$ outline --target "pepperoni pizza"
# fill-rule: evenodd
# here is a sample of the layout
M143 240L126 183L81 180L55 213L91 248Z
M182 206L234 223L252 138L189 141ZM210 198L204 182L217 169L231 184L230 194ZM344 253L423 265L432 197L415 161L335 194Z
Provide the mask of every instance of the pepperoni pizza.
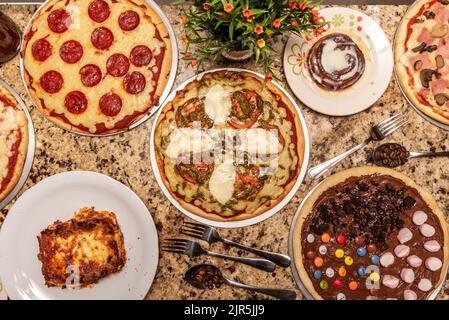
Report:
M168 31L158 14L143 0L50 0L40 8L25 32L24 41L22 50L24 78L30 94L38 108L51 120L63 128L77 132L101 135L124 131L143 117L156 105L167 84L169 74L172 63L171 54L172 49Z
M26 156L28 144L28 124L26 116L23 110L19 106L17 101L6 88L0 85L0 202L7 196L17 183L21 175Z
M406 95L414 105L427 115L444 124L449 124L449 0L419 0L410 8L404 17L398 29L395 44L395 66L398 79Z

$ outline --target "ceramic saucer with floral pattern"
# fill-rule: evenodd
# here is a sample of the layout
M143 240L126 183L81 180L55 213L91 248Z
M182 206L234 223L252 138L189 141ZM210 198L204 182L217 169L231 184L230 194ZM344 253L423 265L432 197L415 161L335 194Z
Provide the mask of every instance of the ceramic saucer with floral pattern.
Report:
M305 104L312 109L323 114L334 116L348 116L362 111L368 108L380 98L388 86L393 70L393 57L391 45L383 30L372 18L358 11L340 7L333 7L320 10L320 15L328 22L322 33L314 33L307 37L291 36L287 44L284 54L284 69L288 83L296 96Z

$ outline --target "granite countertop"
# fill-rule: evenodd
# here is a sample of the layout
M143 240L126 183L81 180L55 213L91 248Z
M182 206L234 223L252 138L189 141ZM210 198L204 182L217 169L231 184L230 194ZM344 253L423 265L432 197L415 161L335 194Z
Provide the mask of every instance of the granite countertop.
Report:
M121 181L135 191L146 204L156 224L160 239L175 236L185 217L169 203L156 183L150 164L148 138L152 120L129 132L111 137L99 138L82 137L65 132L46 120L32 104L25 92L20 76L18 57L0 67L0 77L17 91L30 109L36 132L36 154L32 170L22 192L49 176L65 171L86 170L100 172ZM273 287L296 288L290 269L277 268L275 272L268 274L243 265L205 257L191 259L185 256L161 253L156 277L148 295L147 299L264 299L264 296L229 287L223 287L219 290L202 292L184 283L183 276L188 267L196 263L211 262L221 267L225 276L251 284ZM367 134L367 128L394 113L406 109L407 104L393 78L390 85L381 99L368 110L353 116L340 118L321 115L300 104L308 125L312 146L310 165L315 165L361 142ZM223 236L265 249L287 253L289 227L299 203L315 183L307 178L291 202L281 211L269 219L254 226L232 230L222 230ZM435 159L420 159L411 161L399 169L434 195L441 208L449 208L449 167L445 158ZM391 136L390 140L399 142L411 150L449 149L449 133L429 124L414 112L410 112L411 123ZM350 6L369 15L381 25L391 41L406 6L378 6ZM4 5L0 9L18 23L22 31L37 7ZM367 148L338 165L332 172L366 164L368 155L372 149ZM179 6L162 6L174 27L177 35L183 34L179 21ZM195 71L180 60L175 86L193 75ZM241 67L261 71L251 62L236 64L217 62L206 67ZM273 63L273 67L283 79L282 59L279 55ZM241 254L238 250L225 248L220 244L214 244L213 249L222 252ZM439 299L449 299L449 281L446 282ZM281 53L286 39L279 39L274 45ZM14 202L0 212L0 224L8 213L10 207ZM288 89L285 79L283 85Z

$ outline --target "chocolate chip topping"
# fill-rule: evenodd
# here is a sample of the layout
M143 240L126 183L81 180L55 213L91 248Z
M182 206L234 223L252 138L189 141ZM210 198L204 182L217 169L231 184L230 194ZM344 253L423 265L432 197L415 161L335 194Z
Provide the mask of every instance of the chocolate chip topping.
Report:
M439 282L440 271L432 272L423 265L413 269L417 279L409 285L402 280L397 288L390 288L382 284L383 276L390 275L399 279L402 269L411 267L407 262L406 257L402 258L395 257L394 263L386 267L379 265L379 258L386 252L394 254L395 249L399 244L398 235L401 228L408 228L412 233L412 238L404 244L410 247L410 255L416 255L424 261L429 257L435 257L443 261L443 251L432 253L424 249L424 243L429 240L436 240L440 245L444 243L443 235L439 220L422 198L417 190L407 186L400 180L387 175L369 175L371 176L353 177L323 192L315 203L311 213L306 217L301 234L303 255L308 255L309 259L303 258L304 266L317 292L325 299L336 299L338 293L343 293L347 299L369 299L404 298L404 289L413 290L419 299L425 299L430 292L422 292L418 288L419 279L428 278L434 286ZM427 238L422 236L417 225L412 222L412 215L419 210L427 213L429 217L428 223L437 230L434 236ZM367 276L360 276L358 272L360 267L368 267L377 264L380 288L371 290L366 287ZM315 266L312 252L323 259L323 265L319 267ZM335 276L330 278L325 275L326 268L335 269ZM327 246L327 253L321 256L318 249L322 245ZM342 280L344 285L340 288L332 286L335 280ZM355 281L359 284L357 290L351 290L348 284ZM316 237L313 243L306 242L306 236L312 234ZM344 249L344 257L337 258L336 249ZM346 270L346 276L339 276L338 271L343 266ZM322 274L320 280L314 277L315 270L320 270ZM325 233L331 237L329 242L323 241L321 236ZM320 281L326 281L328 285L327 289L321 289ZM346 240L343 245L337 241L338 236L343 236ZM344 259L348 256L352 258L353 264L346 264Z

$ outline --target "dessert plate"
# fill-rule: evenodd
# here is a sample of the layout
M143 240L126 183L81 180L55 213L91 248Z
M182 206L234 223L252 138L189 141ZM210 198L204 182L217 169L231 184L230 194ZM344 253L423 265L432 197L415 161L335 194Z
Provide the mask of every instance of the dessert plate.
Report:
M289 86L297 97L310 108L320 113L332 116L346 116L358 113L368 108L380 98L387 88L393 72L393 55L391 45L383 30L372 18L358 11L340 7L332 7L321 10L320 13L330 25L324 35L336 32L344 33L350 36L358 45L365 56L366 66L362 77L351 87L338 91L328 91L317 86L310 76L307 66L307 59L308 53L314 42L320 38L313 37L307 40L296 35L291 35L284 52L284 70Z
M114 179L98 173L77 171L58 174L42 181L24 193L12 207L3 224L0 235L0 276L7 293L11 299L55 299L59 300L132 299L144 299L153 281L158 263L158 238L156 229L150 213L139 197L127 187ZM37 236L56 220L68 221L81 207L92 206L99 210L107 210L115 213L124 237L127 260L122 271L108 276L92 287L74 290L46 287L41 270L42 265L37 256L39 252Z

